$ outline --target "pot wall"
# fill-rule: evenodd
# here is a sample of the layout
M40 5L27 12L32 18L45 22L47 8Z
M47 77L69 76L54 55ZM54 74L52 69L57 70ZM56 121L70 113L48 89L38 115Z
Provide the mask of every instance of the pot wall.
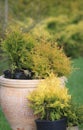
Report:
M4 113L13 130L36 130L36 127L34 121L36 118L35 116L34 118L33 112L29 107L27 99L28 94L35 89L39 82L39 80L18 80L6 79L1 76L0 76L1 92L1 106Z
M66 130L66 125L67 121L66 118L65 118L58 120L54 121L40 120L36 120L37 130Z

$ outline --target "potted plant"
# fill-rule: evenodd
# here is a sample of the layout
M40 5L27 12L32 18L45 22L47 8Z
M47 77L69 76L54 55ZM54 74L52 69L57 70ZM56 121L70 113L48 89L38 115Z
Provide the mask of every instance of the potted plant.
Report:
M35 118L31 109L29 108L27 108L27 101L26 96L29 91L33 91L33 89L35 89L40 80L45 78L48 77L49 73L52 72L55 74L57 74L59 76L64 76L68 75L71 71L71 62L69 58L67 58L62 49L60 49L55 45L57 44L49 43L44 43L46 42L40 43L35 39L28 34L28 35L16 29L11 32L8 33L5 39L2 43L2 47L8 59L9 63L9 69L5 71L4 72L4 76L0 76L0 80L1 88L0 92L1 96L1 105L6 117L11 125L12 129L16 130L18 129L22 129L26 130L28 129L30 130L35 129L34 118Z
M34 113L37 117L37 119L35 120L37 128L37 130L66 130L67 122L67 116L66 109L67 111L70 107L71 95L68 94L68 91L66 87L64 86L63 88L61 85L59 78L52 74L50 76L43 81L41 81L37 88L29 94L28 99L30 103L30 107L31 107Z

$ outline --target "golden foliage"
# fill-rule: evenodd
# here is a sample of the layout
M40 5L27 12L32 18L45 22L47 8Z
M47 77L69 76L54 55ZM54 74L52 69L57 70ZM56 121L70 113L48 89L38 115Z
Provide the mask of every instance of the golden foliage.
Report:
M71 66L71 62L69 58L67 57L66 56L63 51L62 49L58 48L56 44L58 43L47 43L43 42L38 44L33 48L32 54L33 60L33 70L36 74L36 76L39 76L43 78L47 77L50 74L48 73L54 72L52 73L59 75L57 76L61 76L66 75L66 76L71 73L72 68Z

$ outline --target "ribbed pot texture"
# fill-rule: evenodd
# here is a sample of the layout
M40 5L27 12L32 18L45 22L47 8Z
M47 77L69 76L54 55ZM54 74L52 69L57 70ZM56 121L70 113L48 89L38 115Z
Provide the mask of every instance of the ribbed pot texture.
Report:
M0 96L1 96L0 99L2 109L8 121L11 126L12 130L36 130L35 122L33 121L37 118L33 115L33 111L29 108L27 97L29 93L35 89L39 82L39 80L19 80L11 79L7 79L2 76L0 76L0 87L1 85Z

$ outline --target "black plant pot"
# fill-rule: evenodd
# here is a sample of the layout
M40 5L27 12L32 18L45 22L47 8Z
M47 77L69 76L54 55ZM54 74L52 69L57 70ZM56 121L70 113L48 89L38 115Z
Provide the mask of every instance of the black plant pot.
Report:
M66 130L66 125L67 121L66 118L65 118L58 120L54 121L40 120L39 120L34 121L36 122L37 130Z

